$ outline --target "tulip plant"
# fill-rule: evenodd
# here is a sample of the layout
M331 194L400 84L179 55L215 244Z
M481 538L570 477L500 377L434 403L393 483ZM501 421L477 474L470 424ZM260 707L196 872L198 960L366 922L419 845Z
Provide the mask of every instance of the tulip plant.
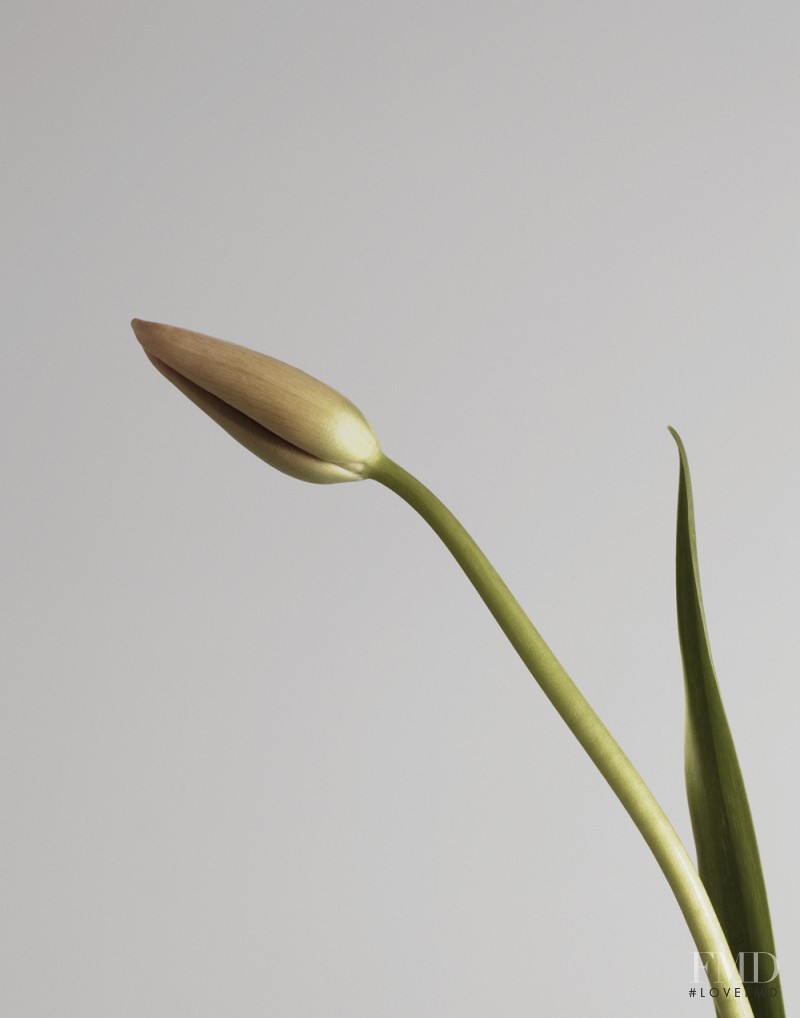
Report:
M679 635L684 667L686 702L685 763L687 791L698 862L696 868L667 817L628 758L569 676L478 546L444 504L409 472L386 456L364 415L346 397L302 371L263 354L195 332L136 319L131 326L151 362L174 385L240 443L275 468L296 478L320 484L373 479L399 495L434 529L466 575L537 682L621 801L662 869L686 921L710 984L709 994L721 1018L785 1018L767 898L749 806L712 663L700 589L691 486L685 448L674 430L680 461L676 565ZM763 982L765 957L774 963L769 983Z

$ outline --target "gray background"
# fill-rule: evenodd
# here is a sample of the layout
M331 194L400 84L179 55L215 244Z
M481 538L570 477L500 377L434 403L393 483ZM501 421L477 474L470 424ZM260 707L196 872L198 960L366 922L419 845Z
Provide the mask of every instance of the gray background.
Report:
M5 2L1 18L3 418L0 1005L15 1016L470 1018L587 1014L664 1016L711 1014L709 1001L689 1000L693 946L664 881L630 822L518 661L444 550L401 501L372 482L319 489L272 472L222 433L152 370L127 325L132 315L183 326L256 347L304 368L343 391L367 413L387 452L431 484L473 532L690 841L682 784L682 686L671 575L678 457L665 425L681 430L693 465L704 593L715 656L757 823L790 1010L798 1004L797 662L800 325L800 8L794 3L99 3Z

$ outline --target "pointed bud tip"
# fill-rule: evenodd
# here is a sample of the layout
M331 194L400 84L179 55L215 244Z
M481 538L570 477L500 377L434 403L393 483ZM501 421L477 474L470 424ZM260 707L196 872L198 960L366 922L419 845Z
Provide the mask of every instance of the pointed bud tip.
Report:
M141 345L146 349L146 340L147 336L152 330L152 328L156 323L149 322L138 318L133 318L130 324L135 336Z
M159 334L180 331L172 327L156 322L134 318L131 321L131 327L137 339L146 351L148 343L157 338Z

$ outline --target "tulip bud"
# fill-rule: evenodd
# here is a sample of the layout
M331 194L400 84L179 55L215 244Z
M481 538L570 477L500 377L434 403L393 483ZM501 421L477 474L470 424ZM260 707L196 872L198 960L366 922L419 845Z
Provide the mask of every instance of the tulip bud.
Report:
M368 476L369 465L382 457L378 440L361 412L340 393L300 370L271 357L226 341L175 327L134 319L131 324L137 338L154 366L233 437L260 458L285 473L317 484L358 480Z

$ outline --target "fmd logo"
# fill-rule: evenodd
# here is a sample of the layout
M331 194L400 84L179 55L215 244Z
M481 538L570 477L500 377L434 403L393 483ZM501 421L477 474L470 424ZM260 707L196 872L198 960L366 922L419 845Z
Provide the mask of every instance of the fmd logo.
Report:
M736 970L742 983L768 983L777 978L779 972L778 959L769 952L740 952L736 959ZM703 974L713 984L727 983L734 974L730 969L725 955L717 952L694 952L694 975L693 982L697 983L703 981Z

